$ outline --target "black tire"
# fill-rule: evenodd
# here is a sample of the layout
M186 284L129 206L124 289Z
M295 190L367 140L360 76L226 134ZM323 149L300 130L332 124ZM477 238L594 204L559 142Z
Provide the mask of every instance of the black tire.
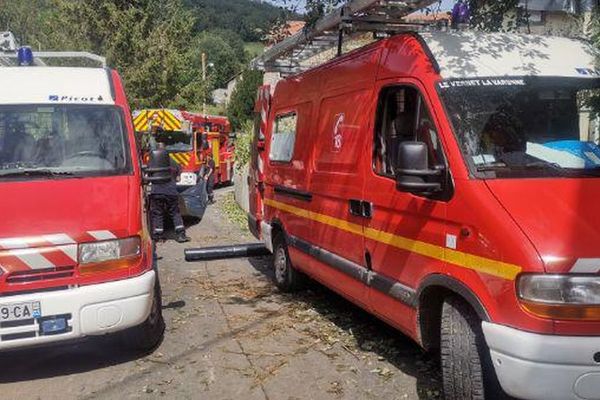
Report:
M150 314L146 320L141 324L123 331L121 336L122 344L126 347L137 351L150 352L159 346L162 342L164 335L165 325L162 313L162 293L159 279L157 273L154 289L153 301Z
M288 250L286 239L284 233L278 233L273 240L273 255L272 259L275 283L280 290L284 292L293 292L303 288L305 281L305 277L301 272L294 268L290 260Z
M487 345L481 327L481 320L470 306L460 298L450 297L444 301L442 308L441 333L440 340L441 363L444 393L447 400L480 400L503 399L508 398L503 392L497 380Z

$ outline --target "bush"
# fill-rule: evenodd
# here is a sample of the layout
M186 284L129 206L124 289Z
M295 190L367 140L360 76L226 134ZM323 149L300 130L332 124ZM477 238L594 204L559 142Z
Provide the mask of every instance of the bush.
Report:
M253 139L253 123L249 120L242 123L241 133L237 136L234 155L235 159L235 166L236 170L241 171L245 165L247 165L250 161L250 155L251 147Z
M258 87L262 85L263 80L263 76L262 72L254 70L247 70L238 78L239 80L232 94L230 102L227 111L227 115L231 123L234 130L238 130L242 128L242 124L246 121L251 121L253 117L253 111L257 93Z

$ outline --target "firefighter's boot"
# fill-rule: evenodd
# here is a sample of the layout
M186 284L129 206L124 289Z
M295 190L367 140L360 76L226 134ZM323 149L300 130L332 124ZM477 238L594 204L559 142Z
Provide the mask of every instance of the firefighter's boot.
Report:
M183 243L188 242L191 240L186 234L184 230L183 230L176 232L176 236L175 240L179 243Z

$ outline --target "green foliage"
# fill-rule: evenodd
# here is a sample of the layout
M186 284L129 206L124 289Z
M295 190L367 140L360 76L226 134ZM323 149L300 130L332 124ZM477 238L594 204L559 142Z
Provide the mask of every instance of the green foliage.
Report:
M196 61L195 63L198 67L197 71L201 71L200 67L201 53L206 53L208 61L210 65L207 69L208 76L212 81L216 87L224 87L229 80L239 72L244 62L243 53L243 45L242 48L242 57L240 60L240 53L237 54L224 38L211 32L201 33L196 42L192 51Z
M600 72L600 7L596 7L591 18L590 23L589 29L590 35L590 39L596 48L598 52L596 63L597 68ZM592 110L596 111L597 118L600 118L600 95L595 95L590 101Z
M592 17L590 20L590 24L589 28L590 34L590 38L592 42L598 50L599 54L600 54L600 7L597 7L594 12ZM598 59L598 68L600 68L600 55Z
M254 125L251 120L247 120L242 123L241 132L236 138L234 155L235 159L235 168L239 171L241 171L245 165L249 163L250 159L251 143L252 145L254 130Z
M270 4L255 1L239 0L185 0L186 5L194 12L196 19L194 30L199 32L218 28L232 30L240 36L244 41L249 42L259 41L269 30L272 25L282 13L281 9Z
M227 81L240 72L249 59L242 38L257 40L257 35L239 36L239 25L245 25L248 31L264 30L280 11L277 7L245 0L15 0L0 0L0 30L12 30L21 44L27 44L38 50L85 50L106 56L109 65L118 70L122 77L133 108L152 107L173 107L199 110L204 100L210 100L212 90L225 85ZM214 67L207 69L207 81L202 80L201 52L207 53L207 62ZM217 13L224 8L229 10L224 14Z
M253 70L247 70L242 73L232 95L227 111L227 115L231 123L234 130L240 129L245 121L252 120L253 111L258 87L262 84L263 76L262 72Z
M233 190L232 192L227 193L219 200L218 205L222 212L226 216L229 221L240 228L242 232L249 232L248 225L247 215L245 211L239 206L235 199Z
M519 5L519 0L508 0L504 1L486 0L469 0L471 12L471 26L480 30L488 32L507 32L516 31L518 27L526 24L526 16L523 10Z
M316 21L324 15L328 14L334 9L342 5L347 1L341 0L306 0L306 11L305 20L308 27L313 27Z
M264 50L265 46L263 43L259 42L248 42L250 43L245 43L244 48L245 51L247 55L250 59L254 58L261 54Z

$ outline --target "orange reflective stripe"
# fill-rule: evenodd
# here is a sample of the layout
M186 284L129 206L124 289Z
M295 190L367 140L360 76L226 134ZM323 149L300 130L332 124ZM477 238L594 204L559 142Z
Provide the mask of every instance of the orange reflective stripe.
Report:
M363 229L362 225L351 223L345 220L322 214L270 199L264 199L264 204L279 210L304 218L318 222L382 243L431 258L490 275L513 281L522 270L520 266L467 253L397 235L392 233L367 227Z

